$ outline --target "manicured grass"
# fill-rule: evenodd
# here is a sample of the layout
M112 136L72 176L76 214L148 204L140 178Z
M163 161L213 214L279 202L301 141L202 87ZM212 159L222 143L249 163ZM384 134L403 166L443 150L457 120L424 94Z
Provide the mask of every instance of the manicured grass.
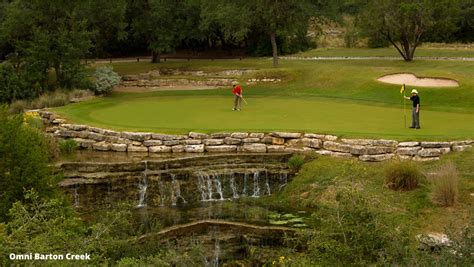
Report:
M422 130L413 130L404 128L404 118L403 109L382 106L364 105L312 97L271 97L251 96L247 98L249 105L244 105L242 112L231 111L233 96L165 96L158 93L142 95L116 95L112 97L82 104L70 105L56 110L61 114L74 121L121 130L140 130L145 131L186 133L192 131L216 132L221 131L265 131L282 130L340 134L351 136L383 136L403 139L430 138L448 139L470 136L474 131L474 124L467 125L462 122L474 119L472 115L468 114L433 111L426 111L422 113Z
M122 74L136 74L159 68L176 68L192 70L214 71L228 69L257 69L257 73L245 75L241 80L246 98L249 102L242 113L231 112L233 97L228 89L200 91L174 91L139 94L116 94L93 101L71 105L57 110L73 121L118 129L183 133L190 130L199 130L208 132L230 130L268 131L273 130L294 130L341 134L349 136L370 136L393 137L399 139L447 139L472 138L474 131L474 80L472 76L474 69L472 62L449 61L418 61L407 63L400 60L328 61L304 61L282 60L280 69L271 69L271 61L267 59L246 59L241 61L237 60L221 60L169 61L158 64L129 62L113 64L115 70ZM400 72L412 72L419 76L444 77L458 80L461 86L457 88L417 88L420 93L422 107L421 118L422 129L418 131L410 131L404 128L403 101L399 92L400 86L380 83L376 79L381 76ZM276 84L245 85L248 78L266 77L282 77L282 83ZM407 100L407 124L411 122L410 103Z
M308 51L296 54L293 56L312 57L397 57L401 57L397 50L391 46L387 48L325 48L315 49ZM426 47L418 47L415 53L415 61L417 57L465 57L470 58L474 57L474 48L472 47L451 48L447 49L440 48Z

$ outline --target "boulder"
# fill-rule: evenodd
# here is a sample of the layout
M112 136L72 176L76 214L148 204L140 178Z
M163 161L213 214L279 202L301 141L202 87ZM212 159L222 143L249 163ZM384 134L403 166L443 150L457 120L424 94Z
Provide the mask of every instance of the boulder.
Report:
M135 141L143 142L143 141L151 139L151 135L150 133L132 132L122 132L122 137L130 140Z
M231 133L223 132L221 133L215 133L211 134L211 138L216 139L222 139L228 137L232 136L231 135Z
M148 152L148 147L141 146L129 145L128 144L127 151L130 152Z
M396 153L399 155L405 155L413 156L417 154L421 149L421 147L414 147L408 146L406 147L401 147L397 148Z
M230 137L235 138L244 139L242 138L247 138L249 134L248 133L240 132L234 132L236 133L232 133Z
M323 146L323 147L325 150L329 150L334 152L338 152L349 153L350 151L351 146L346 144L341 144L336 142L330 141L324 141Z
M168 141L163 141L163 145L169 146L173 146L181 144L181 140L166 140Z
M62 119L56 118L58 119L54 119L50 122L53 124L55 124L59 125L65 123L65 121L66 120Z
M321 140L325 139L325 135L319 134L307 133L302 137L307 138L312 138L321 139Z
M210 137L207 134L194 132L190 132L188 135L190 138L195 139L206 139Z
M367 152L367 154L372 155L383 154L388 153L392 153L395 151L395 147L376 146L368 146L367 148L366 146Z
M114 151L119 152L123 152L127 151L127 145L125 144L111 144L111 150Z
M104 141L106 138L106 136L98 133L93 132L89 132L87 135L87 138L93 140L97 141L101 142L99 141Z
M440 149L436 148L425 148L423 149L418 151L417 155L420 157L437 157L441 155L441 153Z
M352 158L352 154L348 153L336 152L331 152L333 153L328 154L333 157L344 158Z
M183 140L184 144L187 145L195 145L202 144L202 140L200 139L186 139L188 140Z
M322 141L320 139L312 138L308 138L304 137L306 138L301 139L302 145L306 147L315 148L320 148L322 144Z
M331 135L325 135L324 138L325 141L335 141L339 138L337 136Z
M173 153L181 153L185 152L184 145L175 145L171 147Z
M251 138L262 138L266 135L263 133L250 133L249 136Z
M446 154L450 152L451 152L451 148L449 147L442 147L444 148L440 148L440 151L442 155Z
M237 146L235 145L219 145L217 146L206 146L205 149L208 152L214 152L218 153L229 152L233 152L237 151Z
M121 137L121 133L119 132L114 131L110 130L104 130L103 133L104 135L108 136Z
M398 147L415 147L420 145L420 142L400 142L398 145Z
M264 144L256 144L250 143L252 144L244 144L243 147L242 146L244 152L264 153L267 152L267 146Z
M168 146L164 146L163 145L159 146L153 146L149 147L149 152L152 153L167 153L172 152L172 148Z
M160 140L147 140L143 142L143 145L148 147L153 146L159 146L163 144L164 143Z
M471 144L471 141L465 140L463 141L452 141L451 144L453 146L460 146L467 145Z
M287 140L287 145L293 147L302 147L303 145L302 140L300 139L291 139Z
M302 135L301 133L297 133L291 132L293 133L287 132L275 132L271 133L272 136L281 138L290 139L300 138Z
M352 145L363 146L371 145L373 144L373 140L367 139L341 139L341 142Z
M394 157L396 155L392 154L380 154L378 155L363 155L359 156L359 158L361 161L372 162L378 162L388 160Z
M151 139L166 141L177 140L182 140L187 138L187 136L180 135L176 135L160 134L151 134Z
M242 143L242 140L238 138L228 137L227 136L224 140L224 143L227 145L237 145Z
M88 127L88 130L92 132L94 132L100 134L104 134L104 129L99 128L95 127Z
M284 152L285 150L285 146L283 145L267 145L267 150L269 153L274 152Z
M443 248L448 247L450 247L452 244L451 240L448 238L446 234L438 233L430 233L426 234L421 234L416 236L417 241L418 239L419 244L419 248L422 250L426 250L431 252L434 251L439 251Z
M202 143L207 146L207 145L212 146L220 145L224 144L224 140L222 139L206 139L202 140Z
M204 152L204 145L202 144L198 145L185 145L185 152L194 153L200 153Z
M70 130L77 131L82 131L87 129L89 127L85 125L73 124L62 124L62 127L64 127Z
M77 137L81 138L82 137L78 136L78 132L70 130L60 129L55 132L54 133L55 136L63 138L73 138Z
M451 146L450 142L421 142L421 146L424 148L436 148L449 147Z
M284 138L274 137L272 139L272 144L275 145L283 145L285 143L285 139Z
M103 151L109 151L111 147L111 144L104 142L98 142L93 144L93 148L94 150Z
M367 147L362 145L352 145L350 148L350 153L354 155L362 155L367 154Z
M268 144L272 144L273 142L273 137L270 136L266 136L261 139L261 143Z
M243 141L243 143L256 143L260 142L260 138L244 138Z
M413 157L413 160L416 161L424 162L425 161L436 161L440 159L439 157L421 157L417 155L418 156Z
M472 147L472 145L459 145L455 146L452 146L452 150L456 152L459 152L464 151Z
M401 160L412 160L413 158L413 156L407 155L397 155L398 159Z
M76 138L74 139L81 148L86 148L88 149L93 148L93 144L96 143L96 142L92 140L79 138Z
M372 145L377 146L394 147L398 145L398 142L394 140L387 140L382 139L378 140L374 140L372 141Z

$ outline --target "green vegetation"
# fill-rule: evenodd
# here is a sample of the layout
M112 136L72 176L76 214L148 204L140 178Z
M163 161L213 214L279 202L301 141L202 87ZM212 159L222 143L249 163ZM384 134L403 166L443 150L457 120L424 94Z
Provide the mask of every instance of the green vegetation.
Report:
M417 188L419 183L422 178L422 174L421 173L413 162L409 161L395 161L386 167L385 172L385 185L389 188L396 190L406 190L408 191Z
M115 72L114 72L112 67L110 66L101 66L96 69L94 76L95 80L95 90L97 94L109 94L115 87L119 85L120 81L120 76Z
M300 155L294 155L288 160L288 164L289 168L295 171L299 170L303 165L305 163L304 156Z
M442 206L446 207L455 205L457 201L459 193L459 175L455 165L451 162L445 164L440 166L431 177L430 184L431 182L431 197L433 202Z
M60 140L59 142L59 146L61 153L63 153L67 155L69 155L71 154L78 149L78 145L76 141L73 139L68 139L66 140Z
M153 92L141 94L113 94L109 97L67 106L55 110L72 121L121 130L134 130L176 133L184 133L191 130L208 132L237 130L262 131L282 130L305 131L340 134L345 136L390 137L401 139L432 139L471 138L474 131L473 117L474 109L471 103L474 96L470 89L474 84L470 76L473 66L467 62L436 61L419 61L411 63L400 61L349 61L317 61L313 62L299 61L284 61L285 68L276 71L267 71L270 63L265 60L246 60L242 61L215 61L167 62L161 63L161 67L211 71L240 68L261 70L254 74L246 74L243 82L244 95L249 105L244 105L242 113L232 112L231 107L232 98L229 89L164 92ZM422 106L421 120L422 130L412 131L403 127L404 121L403 101L399 91L399 86L380 83L375 79L383 75L398 72L413 72L420 76L449 77L460 81L460 88L419 88ZM114 69L121 74L144 72L157 68L149 63L127 63L114 63ZM246 86L244 81L253 77L261 77L262 73L267 73L273 77L281 75L283 81L279 84L260 84ZM406 104L407 123L410 123L409 100Z

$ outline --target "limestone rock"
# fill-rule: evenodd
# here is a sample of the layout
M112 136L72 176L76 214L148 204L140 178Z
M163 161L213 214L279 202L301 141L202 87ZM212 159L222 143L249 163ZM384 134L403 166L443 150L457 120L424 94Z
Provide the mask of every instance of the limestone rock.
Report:
M421 157L417 155L418 156L413 157L413 160L416 161L421 161L419 162L428 161L436 161L440 159L439 157Z
M177 140L182 140L187 138L187 136L177 135L159 134L151 134L151 139L166 141Z
M304 133L304 138L314 138L323 140L325 139L325 135L320 134L306 133L305 135Z
M190 132L188 136L191 138L196 139L205 139L210 137L207 134L194 132Z
M425 148L419 151L418 151L417 155L420 157L437 157L441 155L441 153L440 149L436 148Z
M62 129L58 129L54 134L55 136L65 138L70 138L79 137L77 132L75 131Z
M202 144L202 140L198 139L188 139L183 141L185 145L195 145Z
M361 161L374 162L378 162L388 160L394 157L396 155L392 154L380 154L378 155L363 155L359 156L359 158Z
M471 141L465 140L463 141L452 141L451 144L453 146L460 146L467 145L471 144Z
M72 124L62 124L62 127L64 127L70 130L77 131L82 131L87 129L88 127L86 125Z
M330 156L334 157L343 158L352 158L352 154L348 153L338 152L333 152L329 154L331 155Z
M185 152L184 145L176 145L171 147L173 153L181 153Z
M444 148L440 148L440 151L442 155L446 154L450 152L451 152L451 148L449 147L442 147Z
M251 138L262 138L266 135L263 133L250 133L249 136Z
M104 134L104 129L99 128L95 127L88 127L88 130L92 132L94 132L100 134Z
M283 145L267 145L267 149L269 153L274 152L284 152L285 150L285 146Z
M204 145L214 146L218 145L222 145L224 142L224 140L222 139L206 139L202 140L202 142Z
M283 145L285 143L285 139L284 138L274 137L272 139L272 144L275 145Z
M354 155L362 155L367 154L367 147L362 145L352 145L350 148L350 153Z
M398 145L398 147L415 147L420 145L420 143L418 142L400 142Z
M164 143L160 140L147 140L143 142L143 145L148 147L153 146L159 146L163 144Z
M378 140L374 140L372 141L372 145L377 146L394 147L398 145L398 142L394 140L387 140L382 139Z
M424 148L436 148L449 147L451 146L450 142L421 142L421 146Z
M458 152L464 151L472 147L472 145L460 145L456 146L453 146L452 149L453 151Z
M231 133L223 132L221 133L215 133L211 134L211 138L214 139L224 139L222 138L230 137L231 135Z
M302 135L301 133L297 133L283 132L274 132L270 134L273 135L271 136L283 138L290 139L300 138Z
M423 250L434 251L438 251L445 247L450 247L452 244L451 240L448 238L446 234L438 233L429 233L427 234L421 234L416 236L417 241L418 239L419 244L419 248Z
M303 146L313 148L320 148L322 144L322 141L320 139L310 138L304 138L302 139L301 139Z
M224 140L224 143L227 145L237 145L242 143L242 140L238 138L228 137L227 136Z
M97 133L93 132L89 132L87 136L88 139L91 139L97 141L104 141L106 139L105 135L104 135Z
M330 141L326 141L323 143L323 147L324 149L332 151L337 152L349 153L350 151L351 146L346 144L341 144L336 142Z
M110 150L111 146L109 143L103 142L98 142L93 144L93 149L96 150L102 151L106 151Z
M365 139L341 139L341 142L352 145L363 146L371 145L373 144L373 140Z
M273 137L267 136L265 138L264 136L261 140L262 143L267 144L272 144L273 140Z
M76 141L81 148L86 148L88 149L93 148L93 144L96 143L96 142L92 140L79 138L78 138L73 139Z
M415 147L407 146L405 147L399 147L396 151L397 154L400 155L408 155L413 156L417 154L421 149L421 147Z
M168 146L165 146L162 145L158 146L153 146L149 147L149 152L152 153L168 153L172 151L172 148Z
M392 153L395 151L395 147L377 146L369 146L365 148L367 149L367 154L372 155L383 154L388 153Z
M337 136L331 135L325 135L324 138L325 141L335 141L339 138Z
M260 138L244 138L243 141L245 143L256 143L260 142Z
M65 120L63 119L56 118L58 119L53 119L51 123L54 124L59 124L57 125L65 123Z
M151 138L151 134L149 133L131 132L122 132L122 137L133 141L137 141L142 142Z
M202 144L200 145L185 145L185 152L194 153L200 153L204 152L204 145Z
M238 132L234 132L236 133L232 133L230 137L233 138L237 138L242 139L247 138L249 134L248 133Z
M103 133L104 135L108 136L121 137L121 133L119 132L114 131L110 130L104 130Z
M168 141L163 141L163 144L167 146L173 146L181 144L181 140L166 140Z
M127 145L125 144L111 144L111 150L114 151L119 152L123 152L127 151Z
M141 146L129 145L128 144L127 151L130 152L148 152L148 147Z
M287 145L293 147L299 147L303 146L302 140L300 139L291 139L287 141Z
M252 144L244 144L243 147L243 151L248 152L260 153L264 153L267 152L267 146L264 144L256 144L250 143Z
M237 151L237 146L235 145L219 145L217 146L206 146L205 149L208 152L214 152L218 153L229 152L233 152Z
M399 155L397 156L399 160L412 160L413 158L413 156L407 155Z

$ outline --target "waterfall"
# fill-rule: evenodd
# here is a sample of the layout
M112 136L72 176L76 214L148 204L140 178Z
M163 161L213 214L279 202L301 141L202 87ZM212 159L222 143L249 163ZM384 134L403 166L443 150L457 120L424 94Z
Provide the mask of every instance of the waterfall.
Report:
M222 183L218 174L212 175L201 173L202 174L198 174L198 181L199 185L198 185L201 196L201 201L208 201L225 200L224 197L222 190ZM217 194L220 196L216 199L213 199L215 194Z
M280 173L280 185L279 190L280 190L287 185L287 175L289 174L285 173Z
M267 194L270 195L271 195L271 190L268 177L268 173L266 169L265 171L265 185L267 190Z
M220 248L219 240L216 236L214 246L214 254L213 258L211 262L211 266L215 267L219 267L219 264Z
M257 171L259 170L255 171L253 176L254 184L254 190L253 190L254 192L252 196L253 197L259 197L260 195L259 177L259 171Z
M232 190L234 200L235 198L239 198L239 196L237 192L237 188L235 182L235 176L232 172L230 180L230 186Z
M247 187L248 179L248 175L246 172L244 175L244 179L242 192L242 196L246 196L247 194Z
M79 207L79 198L78 189L80 185L75 185L74 188L74 207Z
M136 206L138 207L142 207L146 206L146 193L148 185L148 179L147 175L148 165L146 160L145 163L145 169L143 173L143 177L141 181L140 181L138 185L139 189L139 204Z
M172 188L171 192L172 194L171 198L172 202L172 206L176 206L178 200L181 199L183 203L186 203L186 201L181 195L181 191L179 182L176 178L176 175L174 174L170 174L172 179Z

